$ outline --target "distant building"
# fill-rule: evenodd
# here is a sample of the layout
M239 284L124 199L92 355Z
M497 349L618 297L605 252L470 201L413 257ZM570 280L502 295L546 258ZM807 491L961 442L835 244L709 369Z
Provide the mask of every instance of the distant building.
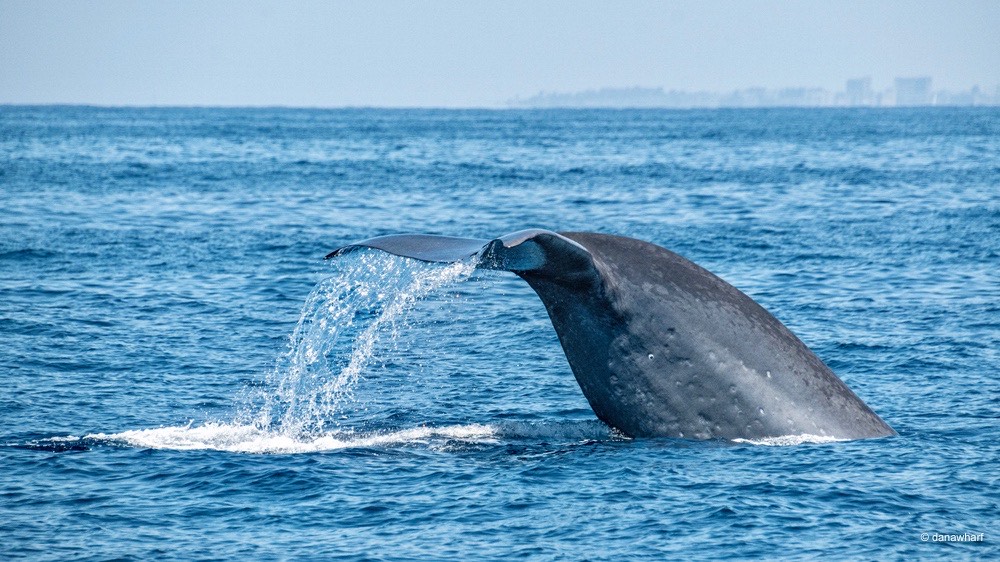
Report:
M998 87L995 94L991 94L976 85L970 89L956 92L945 90L936 92L934 104L940 106L991 106L1000 105L1000 87Z
M931 89L931 77L915 77L913 78L895 78L895 88L896 106L915 106L932 105L933 101Z
M872 87L872 77L865 77L847 80L845 85L844 98L844 104L850 106L869 106L876 105L876 95Z

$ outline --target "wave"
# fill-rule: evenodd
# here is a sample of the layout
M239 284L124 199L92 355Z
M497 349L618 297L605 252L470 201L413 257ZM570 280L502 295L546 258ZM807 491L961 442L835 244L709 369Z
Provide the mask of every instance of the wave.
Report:
M738 438L731 440L735 443L765 446L792 446L806 444L825 444L829 443L849 441L849 439L844 439L827 436L823 436L807 434L792 435L754 439L746 439Z

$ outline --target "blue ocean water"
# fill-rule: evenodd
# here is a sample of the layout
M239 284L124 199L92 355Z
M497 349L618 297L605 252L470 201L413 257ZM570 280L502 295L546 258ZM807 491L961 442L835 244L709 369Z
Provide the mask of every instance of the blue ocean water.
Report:
M0 121L0 557L40 559L616 560L783 559L991 559L1000 555L1000 109L986 108L658 111L503 111L90 108L2 106ZM900 434L890 439L786 445L622 438L596 420L569 369L543 307L529 287L511 274L474 271L468 265L434 266L369 252L323 261L335 246L378 235L409 231L486 238L529 227L608 232L652 241L686 256L748 293L787 325ZM941 541L966 532L983 540Z

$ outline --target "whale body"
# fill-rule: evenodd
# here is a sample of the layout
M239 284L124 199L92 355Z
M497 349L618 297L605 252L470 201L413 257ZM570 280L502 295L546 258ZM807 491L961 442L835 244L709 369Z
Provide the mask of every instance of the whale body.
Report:
M327 255L327 259L365 247L428 262L452 262L476 258L477 267L510 271L524 279L539 296L546 309L580 388L598 418L628 437L671 437L696 439L751 440L803 435L837 439L856 439L890 436L896 433L858 397L796 336L755 301L711 272L660 246L628 237L586 232L555 232L533 228L491 240L412 234L382 236L341 247Z

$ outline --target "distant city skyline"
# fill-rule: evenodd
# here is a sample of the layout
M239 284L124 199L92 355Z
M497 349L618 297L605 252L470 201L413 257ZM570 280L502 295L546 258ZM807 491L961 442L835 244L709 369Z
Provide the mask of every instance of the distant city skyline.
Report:
M870 75L846 80L842 90L832 91L818 87L765 88L761 87L744 88L727 92L693 91L655 87L604 88L577 92L541 92L533 96L508 100L507 106L517 108L574 107L666 107L671 108L754 107L904 107L927 106L1000 106L1000 84L985 89L977 85L958 91L933 88L933 78L929 76L896 77L892 87L879 90L873 89Z
M871 91L895 89L894 77L932 76L935 90L963 91L978 83L988 93L1000 80L1000 2L989 0L926 0L916 4L884 0L801 1L781 0L633 0L611 3L594 0L507 1L467 0L387 0L382 2L239 0L148 2L137 0L92 0L84 3L53 0L0 0L0 103L50 104L254 106L506 107L507 101L544 92L581 92L636 85L689 92L732 92L759 88L774 91L802 86L838 92L848 78L871 76Z

